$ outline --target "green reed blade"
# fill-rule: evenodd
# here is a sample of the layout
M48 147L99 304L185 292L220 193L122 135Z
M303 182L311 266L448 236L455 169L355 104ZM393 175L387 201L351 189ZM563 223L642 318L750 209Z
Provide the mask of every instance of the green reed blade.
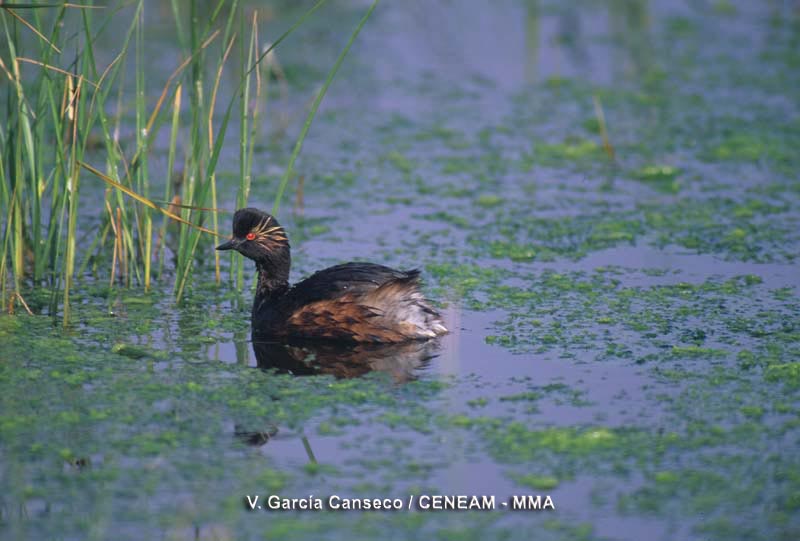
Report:
M277 214L283 194L287 186L292 174L295 161L300 152L305 138L322 100L356 38L364 26L379 2L379 0L374 0L369 8L353 32L350 38L331 69L322 87L315 98L291 155L286 169L278 189L273 206L272 211L273 215Z

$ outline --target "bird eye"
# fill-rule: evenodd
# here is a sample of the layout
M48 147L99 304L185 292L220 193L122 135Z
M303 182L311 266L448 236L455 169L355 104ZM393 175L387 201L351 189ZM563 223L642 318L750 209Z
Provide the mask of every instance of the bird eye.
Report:
M247 233L246 238L246 239L250 241L254 240L256 236L254 233L250 232L251 233Z

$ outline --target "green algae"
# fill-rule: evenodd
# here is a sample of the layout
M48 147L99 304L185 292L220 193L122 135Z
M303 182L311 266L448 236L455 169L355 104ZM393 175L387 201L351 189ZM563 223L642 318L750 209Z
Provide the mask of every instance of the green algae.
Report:
M519 393L511 395L501 396L498 400L505 401L515 402L522 401L535 401L539 400L542 396L541 394L536 392L530 391L531 392Z
M686 346L673 346L671 353L673 357L680 358L704 358L725 357L729 355L727 351L718 349L701 347L694 345L690 345Z
M705 454L747 441L773 441L786 431L798 430L796 425L766 429L762 424L780 411L796 411L789 403L770 405L777 395L791 400L793 365L786 356L794 345L795 295L782 293L784 308L764 304L773 300L761 278L755 275L694 283L687 281L665 286L625 286L627 272L612 267L591 273L551 272L531 275L474 265L438 264L428 269L437 289L463 295L477 307L506 310L523 318L515 323L515 347L528 348L533 339L538 347L571 349L613 339L613 335L587 335L599 318L618 335L626 329L636 333L619 344L632 350L633 358L655 348L652 367L693 358L692 370L678 380L693 385L694 392L674 404L685 403L692 412L701 404L702 416L678 410L654 426L619 428L604 425L542 426L538 410L519 406L582 404L582 391L560 384L540 385L471 401L465 414L449 416L436 413L437 397L454 384L428 379L398 388L382 377L336 381L325 377L300 379L269 374L234 365L203 364L150 372L149 363L126 362L106 347L80 345L52 330L47 318L29 318L29 326L53 336L37 346L38 355L57 354L59 367L38 361L6 382L17 393L30 394L33 389L51 389L49 410L59 412L43 421L33 410L2 419L0 434L3 442L18 441L19 451L78 467L101 450L102 462L89 466L119 482L156 491L163 466L153 475L139 476L121 467L109 472L109 465L134 457L138 460L176 464L176 474L191 476L198 455L185 456L185 449L199 449L204 455L237 443L233 435L220 429L231 421L260 430L273 424L290 431L318 426L309 434L346 439L355 427L370 426L370 432L392 434L377 440L358 438L357 446L382 460L359 459L356 466L332 463L317 451L317 465L302 460L294 469L272 464L206 465L204 478L229 484L256 472L253 491L284 491L318 482L327 487L349 486L344 479L383 476L382 487L395 487L404 478L420 482L442 464L399 450L414 438L466 440L507 469L510 481L533 490L558 490L564 483L607 478L619 483L638 472L653 472L644 489L626 489L611 503L622 515L671 516L705 512L718 517L734 508L727 494L741 494L740 481L720 483L719 479L748 479L741 463L716 459L717 469L706 472ZM764 479L772 491L774 532L791 529L792 484L780 488ZM25 352L19 324L0 317L0 327L16 352ZM104 329L90 329L88 335L125 337L132 329L120 329L114 318L107 318ZM704 360L734 360L733 366L711 373L702 369ZM751 312L726 313L718 308L731 300L753 307ZM747 344L746 353L715 343L726 336L734 344ZM247 321L246 311L234 311L226 317ZM686 470L669 469L678 460L691 462ZM92 437L76 440L71 435L78 428ZM185 325L185 333L195 334L205 326ZM756 422L724 423L734 415ZM761 447L746 448L741 453L761 453ZM31 441L31 425L37 434L48 435ZM772 457L785 469L785 457ZM787 393L771 392L776 385Z
M476 230L469 239L473 246L491 257L523 261L537 260L550 261L559 256L580 258L591 252L640 240L646 240L658 246L677 244L701 253L717 253L743 260L770 261L793 260L795 255L784 247L797 242L795 231L774 223L763 222L767 216L786 209L761 203L742 205L722 197L711 202L683 199L669 205L642 203L636 211L610 212L573 218L539 218L504 208L490 221L468 222L442 214L429 214L429 218Z
M559 428L531 429L518 422L513 422L507 425L499 425L491 419L477 419L475 425L486 439L489 451L500 462L527 462L536 461L542 463L558 455L559 461L606 453L624 446L624 440L615 432L603 427L595 427L576 429L571 427Z
M384 159L390 164L396 168L400 171L407 174L412 172L415 168L414 163L404 155L396 151L392 151L387 154Z
M633 177L651 186L660 191L671 193L677 193L680 189L680 185L677 181L677 177L681 173L680 169L672 166L662 165L648 165L632 173Z
M772 364L767 367L764 376L767 381L775 382L783 384L787 388L793 390L800 388L800 363L796 362L790 363L782 363Z
M605 348L604 358L639 358L643 360L718 359L735 357L738 348L753 347L753 340L759 340L759 355L763 355L778 343L783 351L790 347L795 335L784 330L792 318L789 304L782 310L768 309L746 315L718 311L734 298L747 298L755 307L763 304L760 278L748 275L724 281L709 281L698 284L683 283L649 288L625 287L612 273L598 272L591 274L545 272L537 276L525 276L526 287L505 285L496 277L483 283L471 279L467 273L458 294L465 305L483 309L501 307L509 312L504 318L496 322L495 331L484 338L487 343L502 345L517 351L544 351L556 348L565 350ZM604 327L617 333L630 333L624 346L611 341ZM711 333L726 340L727 347L712 347L706 344ZM697 325L707 312L716 316Z
M761 158L769 158L777 161L781 161L791 159L781 150L782 145L775 140L764 140L763 138L745 133L734 133L727 136L716 146L711 148L704 157L709 160L732 160L755 161Z
M503 198L497 195L493 194L482 194L476 199L476 204L481 207L488 208L495 207L503 203Z
M528 164L523 168L528 169L535 164L548 165L571 165L591 163L604 159L605 155L602 147L598 142L578 137L570 137L559 143L539 143L534 145L531 153L523 158L523 163Z
M165 352L123 343L116 343L111 347L111 352L133 359L139 359L147 357L166 358Z
M539 490L551 490L555 488L559 485L559 481L557 478L550 476L543 476L532 474L525 475L517 475L512 477L515 481L521 485Z
M742 202L724 196L702 201L692 197L678 199L667 204L642 201L632 210L618 210L606 208L592 208L577 217L541 217L528 209L537 200L524 197L506 201L503 205L482 203L479 195L475 206L483 210L470 212L469 219L451 211L439 211L426 214L424 218L467 231L470 244L480 253L490 257L520 261L550 261L558 257L581 258L591 252L621 245L643 242L660 247L676 244L700 253L717 253L731 259L759 261L791 261L796 257L789 247L798 245L798 237L793 227L779 223L774 217L783 215L793 222L789 206L772 204L751 197Z
M0 428L10 504L52 498L55 505L39 537L87 537L84 514L92 509L109 525L142 524L137 537L151 533L216 537L373 538L388 531L396 538L596 539L589 521L603 515L620 532L627 517L709 539L796 539L800 473L786 443L797 440L798 332L796 287L771 288L768 266L731 280L663 269L574 270L590 255L615 248L663 247L666 268L675 250L730 260L795 264L798 249L796 159L797 135L782 117L794 106L785 89L797 87L783 29L772 32L765 48L733 58L720 49L732 36L692 8L685 15L649 18L647 41L661 46L646 71L630 55L625 83L603 86L576 78L552 77L518 95L512 117L490 122L470 116L469 90L452 88L431 121L411 113L383 115L373 131L364 115L337 108L318 120L322 140L336 141L335 153L306 156L308 219L289 218L301 273L317 269L319 261L301 251L305 239L338 253L351 247L343 239L384 219L363 219L362 211L375 201L424 209L423 226L394 230L379 239L387 262L424 267L430 295L467 309L489 311L496 322L463 331L516 353L514 371L549 377L540 360L582 365L590 376L610 367L645 373L648 390L621 401L625 409L644 412L619 421L576 422L568 415L592 383L571 381L567 390L524 382L506 390L502 376L489 388L469 379L443 383L434 377L400 388L380 376L342 383L325 377L293 378L246 368L246 356L212 363L214 344L247 332L249 296L216 291L207 266L196 269L199 280L182 311L160 301L168 291L145 297L105 287L79 293L81 321L65 334L53 328L49 317L1 317L3 413ZM321 514L242 514L241 492L402 494L407 486L442 492L450 486L435 474L462 457L504 464L505 477L520 490L554 490L560 516L526 517L507 527L503 513ZM279 462L268 443L255 453L233 437L233 423L261 430L278 424L281 445L299 431L329 440L315 467L300 450L293 461ZM590 108L593 94L601 98L621 170L610 169ZM556 496L567 483L583 487L609 486L604 502L564 506ZM270 201L274 176L262 175L253 184L254 201ZM35 312L47 311L50 292L24 295ZM307 80L314 73L293 60L291 81ZM751 99L715 95L725 85L753 95ZM354 117L359 125L344 146L341 127ZM447 415L461 394L472 397L459 414ZM355 255L384 257L370 251L371 233ZM134 363L121 352L130 347L147 353ZM503 373L494 358L486 358L486 373ZM702 36L719 29L720 42L700 43ZM158 501L158 510L138 503L142 494ZM375 132L385 138L379 147L368 145ZM147 530L147 516L156 516L160 527ZM612 404L602 403L592 412L612 413ZM158 497L178 493L186 504ZM561 270L551 273L542 262L554 262ZM431 90L439 83L432 74L425 83Z

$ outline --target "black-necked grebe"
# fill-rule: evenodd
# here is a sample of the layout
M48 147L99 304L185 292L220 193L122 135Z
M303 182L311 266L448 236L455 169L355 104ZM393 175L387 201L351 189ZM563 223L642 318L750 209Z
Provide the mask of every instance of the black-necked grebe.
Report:
M290 287L288 281L291 262L289 243L285 231L273 216L253 208L236 210L233 219L233 238L219 246L216 250L236 250L257 264L258 282L252 313L252 334L261 337L323 339L354 342L393 343L434 338L447 332L440 314L430 306L419 290L419 270L401 271L370 263L350 262L322 270Z

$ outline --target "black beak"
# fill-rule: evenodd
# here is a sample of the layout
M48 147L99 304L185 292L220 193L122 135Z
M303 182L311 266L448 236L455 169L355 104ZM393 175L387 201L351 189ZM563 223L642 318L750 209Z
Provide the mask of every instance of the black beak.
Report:
M234 249L238 249L240 242L234 238L233 238L223 243L216 247L216 250L222 251Z

